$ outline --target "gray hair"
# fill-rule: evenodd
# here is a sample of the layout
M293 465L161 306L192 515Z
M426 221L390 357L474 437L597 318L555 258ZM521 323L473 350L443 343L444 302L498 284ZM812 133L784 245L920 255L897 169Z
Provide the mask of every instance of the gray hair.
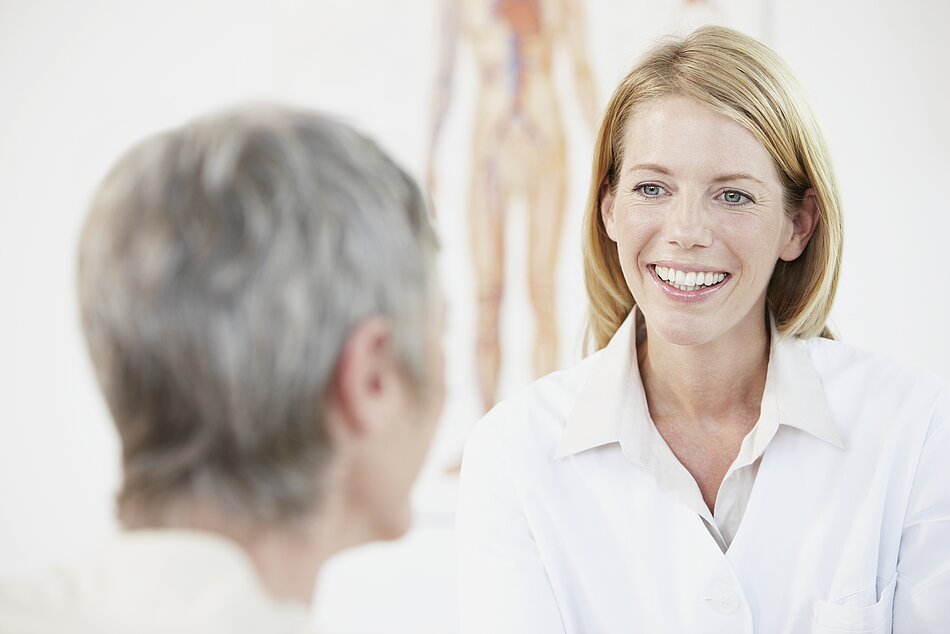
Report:
M276 107L252 107L211 116L145 140L128 152L109 173L94 198L79 244L78 286L83 327L95 370L122 440L124 479L118 498L120 516L159 507L186 493L259 521L278 522L302 516L319 500L320 469L328 462L330 447L323 419L326 390L349 332L368 316L385 315L392 325L395 349L416 388L427 380L424 362L436 240L418 186L379 147L347 126L319 114Z

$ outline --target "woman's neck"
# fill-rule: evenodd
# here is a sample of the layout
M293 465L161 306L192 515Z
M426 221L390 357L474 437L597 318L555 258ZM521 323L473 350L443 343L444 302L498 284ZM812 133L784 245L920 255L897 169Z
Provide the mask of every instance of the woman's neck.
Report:
M645 344L638 348L639 369L653 420L674 420L685 425L721 426L727 424L750 428L757 419L765 384L769 355L769 333L765 320L752 315L741 323L714 341L695 346L679 346L666 341L656 334L651 335L648 326Z
M314 594L320 569L329 558L344 549L373 539L367 527L344 511L345 507L327 500L320 506L320 510L308 516L280 524L258 524L215 510L211 504L185 496L158 509L119 518L126 529L159 529L200 531L218 535L238 545L251 561L260 582L269 595L276 600L310 605Z
M265 589L275 599L305 604L310 604L314 595L320 570L325 562L335 554L352 545L344 525L338 518L321 514L322 516L300 520L297 524L288 527L268 528L255 532L231 536L249 556Z

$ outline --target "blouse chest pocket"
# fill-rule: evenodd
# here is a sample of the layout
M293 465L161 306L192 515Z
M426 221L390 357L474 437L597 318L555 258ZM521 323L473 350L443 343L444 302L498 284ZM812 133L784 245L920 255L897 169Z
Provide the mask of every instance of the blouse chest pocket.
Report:
M819 600L815 602L812 634L841 634L845 633L864 634L892 634L893 604L897 578L896 572L893 577L884 587L877 602L867 606L858 606L842 605L828 601Z

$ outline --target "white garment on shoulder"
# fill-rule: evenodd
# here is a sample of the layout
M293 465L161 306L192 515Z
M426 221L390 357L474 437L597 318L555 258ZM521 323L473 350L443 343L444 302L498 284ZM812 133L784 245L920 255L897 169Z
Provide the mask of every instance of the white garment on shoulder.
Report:
M834 341L781 338L774 331L760 421L746 438L736 460L723 484L714 514L709 512L695 483L651 424L638 374L631 317L607 347L571 369L544 378L488 413L470 436L463 461L457 519L462 632L610 633L623 631L752 633L843 632L922 634L950 632L950 390L938 380Z
M34 579L0 582L0 632L23 634L224 634L256 633L285 634L313 634L315 630L306 605L278 602L270 597L260 583L249 559L237 545L209 533L165 530L126 532L89 560L79 565L52 571Z

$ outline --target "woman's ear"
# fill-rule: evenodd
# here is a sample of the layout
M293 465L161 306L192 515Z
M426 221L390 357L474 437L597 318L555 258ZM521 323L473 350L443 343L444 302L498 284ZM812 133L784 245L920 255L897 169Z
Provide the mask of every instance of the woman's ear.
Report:
M611 191L606 177L599 188L599 205L602 221L608 236L616 243L613 211L614 201L614 195Z
M821 217L820 203L814 190L810 187L805 193L797 214L792 220L793 232L788 243L779 256L783 261L792 261L798 258L807 246Z
M398 368L392 353L392 333L388 321L379 315L367 319L352 330L343 346L328 394L334 408L339 415L336 422L339 429L332 430L350 437L359 437L373 432L376 425L389 415L388 407L392 398L391 393L398 379Z

